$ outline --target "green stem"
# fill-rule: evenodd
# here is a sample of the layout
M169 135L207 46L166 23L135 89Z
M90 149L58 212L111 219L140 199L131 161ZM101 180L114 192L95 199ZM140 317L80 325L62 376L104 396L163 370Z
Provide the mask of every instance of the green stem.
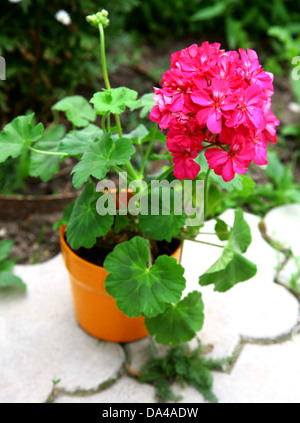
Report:
M198 240L192 238L184 237L179 237L177 236L176 238L181 240L185 240L197 243L206 245L220 248L224 249L226 247L217 244L211 243L206 242Z
M33 151L33 152L46 155L51 156L65 156L65 157L69 155L70 154L65 153L53 152L44 151L36 149L30 146L29 145L29 150Z
M148 160L149 156L152 151L153 146L155 139L156 134L158 127L158 125L157 122L154 128L153 134L151 138L147 149L144 157L142 165L140 170L140 174L143 175L144 175L144 172L146 164Z
M111 85L109 79L107 68L106 58L105 43L105 38L104 29L102 24L99 24L100 40L100 45L101 57L103 73L104 80L106 88L109 90L111 89ZM139 180L141 179L138 174L135 170L129 160L125 165L127 171L130 176L135 180ZM116 124L118 131L119 138L123 138L123 133L119 115L115 115Z
M104 29L102 24L99 24L100 39L100 43L101 59L102 63L103 75L106 87L109 91L111 88L111 87L108 75L106 60L105 43L105 38Z
M208 204L209 192L209 177L211 170L212 169L208 169L205 180L204 197L204 217L205 221L207 217Z

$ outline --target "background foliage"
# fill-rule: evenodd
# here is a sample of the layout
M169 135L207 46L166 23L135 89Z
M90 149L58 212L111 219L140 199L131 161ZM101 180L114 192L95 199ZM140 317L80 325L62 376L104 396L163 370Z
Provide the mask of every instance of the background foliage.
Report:
M116 0L112 1L80 0L23 0L19 3L11 3L7 0L3 0L1 7L0 26L2 30L0 36L0 55L5 57L7 62L7 81L0 81L0 89L1 127L6 116L12 117L30 110L41 113L49 110L54 101L72 93L81 86L99 88L98 40L94 30L85 22L85 16L104 7L110 11L111 25L108 30L109 47L114 54L110 59L114 64L126 60L126 51L137 50L144 41L161 42L162 38L174 37L179 38L194 34L204 36L211 34L231 48L254 46L262 41L263 46L262 51L272 48L276 55L269 60L269 67L280 72L281 67L278 60L290 60L290 55L299 50L300 9L298 3L292 0L250 0L246 3L242 0L212 0L208 2L203 0L176 0L166 3L156 0ZM62 8L71 15L72 23L66 27L55 19L55 13Z

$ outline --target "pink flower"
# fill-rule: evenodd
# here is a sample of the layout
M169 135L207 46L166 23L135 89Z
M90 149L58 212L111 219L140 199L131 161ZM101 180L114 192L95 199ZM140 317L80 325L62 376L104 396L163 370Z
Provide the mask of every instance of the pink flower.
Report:
M273 84L274 75L264 71L254 50L224 51L218 43L212 44L205 42L200 47L195 44L171 55L171 69L164 74L161 89L155 88L154 100L156 104L153 108L150 115L151 120L159 123L161 129L167 129L167 146L173 158L175 176L179 179L194 178L198 175L200 168L194 160L204 147L210 149L206 151L205 155L211 168L226 181L233 180L235 173L245 174L252 161L259 165L267 164L267 142L277 142L276 127L281 123L271 111L271 97L274 91Z
M230 90L227 81L221 80L213 79L209 91L210 95L203 89L195 91L191 96L193 102L198 105L202 106L197 114L197 121L202 126L207 125L207 127L212 133L217 134L222 131L222 117L226 111L235 109L237 102L234 98L230 96Z
M154 106L150 114L150 117L151 121L159 123L161 129L167 129L169 126L170 121L172 116L172 112L169 110L168 106L170 106L172 102L172 98L165 95L164 95L163 91L156 88L154 88L155 92L155 97L154 95L153 99L157 104L157 106Z
M270 100L263 105L263 109L265 116L265 120L266 124L265 128L264 133L268 141L272 143L276 143L277 141L276 130L276 126L280 126L280 122L275 115L275 114L271 113L271 102Z
M263 130L265 126L264 114L262 108L261 89L254 85L245 90L241 89L237 90L236 96L238 104L237 108L233 111L232 116L226 124L227 126L232 127L237 127L244 124L250 128L254 128Z
M230 148L228 152L221 149L215 148L210 149L205 152L205 156L209 164L209 168L214 170L216 174L221 176L226 183L234 179L236 173L241 174L241 175L246 174L253 158L254 154L255 154L253 145L246 140L243 136L237 135L234 139Z
M188 122L179 122L173 118L171 122L170 129L167 135L167 146L171 152L173 144L175 144L178 146L183 147L187 149L195 149L199 152L202 148L202 143L205 139L205 136L198 125L195 119L192 119Z
M200 167L193 159L197 158L198 154L196 149L184 148L183 146L179 146L175 143L172 143L170 152L173 157L172 162L173 160L174 166L174 175L177 179L181 180L188 179L195 179L200 171Z
M239 50L241 56L242 66L244 73L244 77L246 81L250 84L254 84L258 86L262 90L266 93L267 97L271 97L274 93L273 83L274 77L274 74L265 72L259 62L257 53L253 50L247 49L248 55L243 48Z
M266 138L262 132L258 131L257 131L252 134L252 135L251 139L253 143L255 151L254 157L253 158L253 162L258 165L264 165L268 164L267 155L267 146L268 142Z

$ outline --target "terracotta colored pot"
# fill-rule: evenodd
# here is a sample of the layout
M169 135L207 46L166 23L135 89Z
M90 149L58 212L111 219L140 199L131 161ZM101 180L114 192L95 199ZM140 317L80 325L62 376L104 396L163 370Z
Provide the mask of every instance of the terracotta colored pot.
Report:
M66 227L61 227L60 232L61 248L66 267L69 273L76 317L79 324L86 332L95 337L104 340L112 342L130 342L141 339L148 336L143 317L137 318L130 318L124 315L117 307L115 299L106 293L104 285L105 279L108 274L104 268L90 263L79 257L68 245L65 239L64 235ZM181 257L181 245L172 256L179 262Z
M0 195L0 220L6 220L25 219L34 214L44 215L45 214L51 214L64 211L62 210L79 196L77 192L75 193L69 193L50 195L38 195L34 196L28 195L16 195L8 196Z

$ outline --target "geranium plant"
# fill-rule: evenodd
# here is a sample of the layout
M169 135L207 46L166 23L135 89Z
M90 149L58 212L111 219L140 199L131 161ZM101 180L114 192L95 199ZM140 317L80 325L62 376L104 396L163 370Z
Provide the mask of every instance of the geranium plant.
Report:
M61 139L48 139L41 141L43 130L42 124L33 126L31 116L19 117L5 127L0 136L0 162L19 155L26 149L30 152L36 175L42 172L48 176L56 172L60 161L67 157L75 157L78 161L72 172L74 187L82 191L77 200L66 209L63 218L57 225L67 224L66 238L69 245L75 252L100 265L97 249L104 246L108 254L103 259L104 268L110 273L105 282L106 291L115 298L118 308L129 317L144 316L148 331L160 344L175 345L189 341L203 328L204 308L201 292L195 291L182 298L186 284L185 269L170 255L183 240L202 242L198 237L208 210L209 177L223 186L240 183L251 162L261 165L267 164L267 142L276 142L276 126L280 123L270 111L274 77L263 70L254 51L227 52L218 44L205 43L201 46L194 45L171 56L171 68L163 77L162 88L155 88L155 93L138 98L138 93L125 87L111 88L106 63L104 30L109 23L106 10L88 17L89 22L100 30L101 55L105 88L94 95L90 102L78 96L67 97L54 106L53 110L64 111L74 128ZM216 291L224 292L256 275L256 266L243 256L251 242L251 232L241 210L236 210L233 228L217 218L216 233L221 241L227 241L226 245L212 244L220 247L221 255L218 261L199 277L199 286L214 285ZM140 108L143 119L149 114L154 126L139 125L129 134L123 134L120 117L127 108L133 112ZM163 159L169 160L169 165L164 164L158 174L151 174L151 162ZM112 174L119 176L120 183L116 193L108 180L102 181L96 190L95 182L109 177L112 182ZM189 205L179 210L176 200L180 187ZM163 183L173 183L169 193L169 204L159 201L164 195ZM154 213L148 212L155 196L159 204ZM156 142L169 150L159 155ZM129 190L120 190L126 178L129 183ZM197 217L193 226L189 206ZM101 127L95 126L97 115L101 118ZM93 250L97 257L92 260Z

